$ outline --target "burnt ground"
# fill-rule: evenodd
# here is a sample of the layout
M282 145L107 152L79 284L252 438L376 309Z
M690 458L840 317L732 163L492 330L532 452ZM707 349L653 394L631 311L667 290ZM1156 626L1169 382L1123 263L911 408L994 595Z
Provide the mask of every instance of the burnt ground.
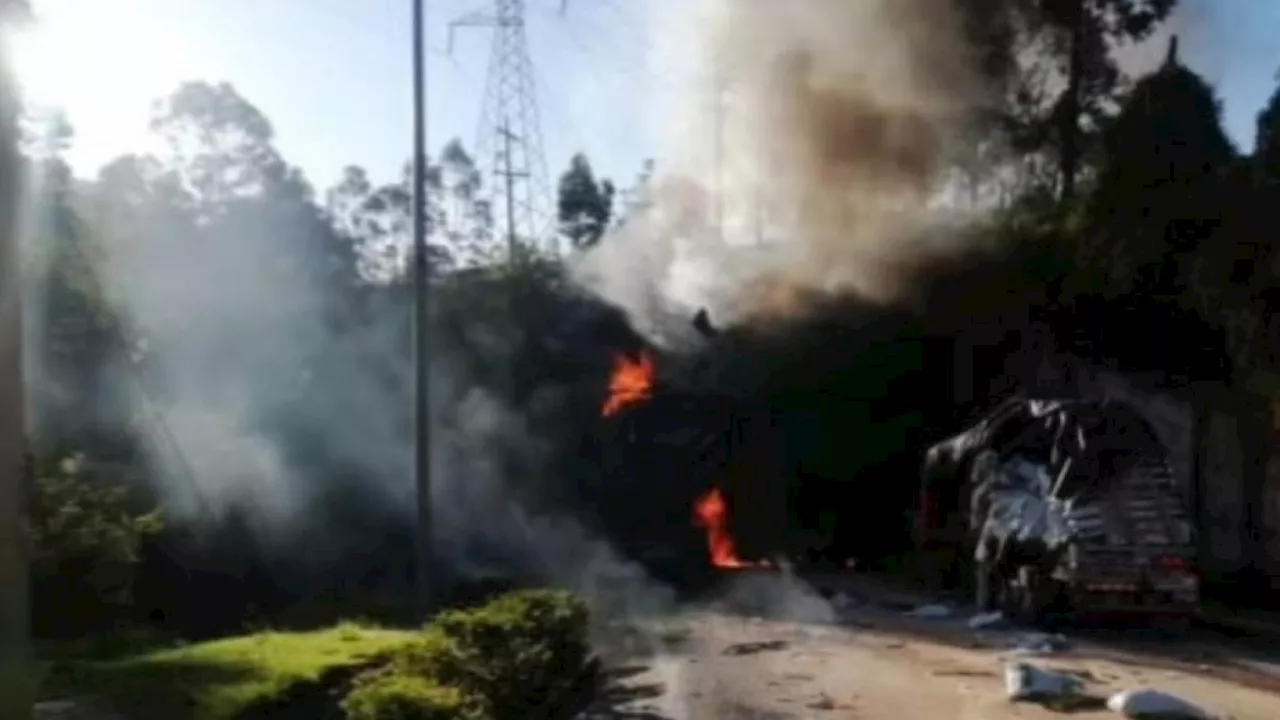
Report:
M1144 686L1178 693L1219 716L1240 720L1272 720L1280 707L1280 654L1263 641L1251 643L1204 626L1173 634L1140 626L1065 628L1066 648L1051 654L1018 655L1016 647L1031 631L1011 627L974 631L966 624L972 612L961 608L945 618L912 618L903 612L931 598L893 589L861 576L823 582L832 600L824 600L809 582L759 575L728 580L717 602L674 618L641 622L609 637L604 650L613 671L610 690L585 717L589 720L707 720L725 718L858 718L862 720L988 720L1061 717L1064 710L1007 701L1004 689L1003 662L1017 660L1073 673L1085 680L1088 698L1069 709L1070 716L1080 719L1118 717L1104 707L1107 696L1125 689Z

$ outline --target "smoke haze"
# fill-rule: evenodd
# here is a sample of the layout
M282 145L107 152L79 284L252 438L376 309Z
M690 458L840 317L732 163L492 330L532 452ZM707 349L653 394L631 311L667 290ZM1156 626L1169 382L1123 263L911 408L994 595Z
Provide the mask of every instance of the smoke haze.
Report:
M108 251L96 268L107 297L138 339L135 373L145 385L134 402L142 401L151 416L139 419L155 481L171 517L185 527L215 527L234 513L246 520L267 559L296 571L372 557L371 573L388 561L378 545L388 533L404 533L416 524L412 461L408 289L403 285L374 290L374 307L339 329L326 326L326 308L341 302L324 270L334 249L319 241L314 216L277 213L278 200L238 199L235 209L202 223L161 216L123 198L102 196L101 226ZM592 403L603 396L610 349L600 346L601 378L587 376L569 382L538 378L532 391L515 398L505 380L518 371L538 330L520 327L519 318L461 302L436 307L442 315L432 353L432 492L436 553L447 567L468 579L505 578L558 585L583 593L607 616L646 614L671 607L673 596L564 509L557 509L557 460L574 452L582 423L566 419L575 409L571 383L592 384ZM502 287L476 287L469 299L493 299ZM336 526L335 513L353 513L364 526ZM570 326L590 321L566 315L559 321Z
M809 296L854 293L874 301L891 302L909 295L915 267L956 243L945 230L959 218L944 202L945 160L966 137L968 119L985 98L954 19L945 4L923 0L801 0L790 2L704 0L692 13L691 31L662 48L685 80L664 127L672 129L657 163L662 176L649 212L604 242L581 263L583 280L642 319L657 305L711 305L721 320L794 315L807 307Z
M950 249L933 229L954 219L938 202L945 158L964 137L968 114L982 98L951 18L935 0L757 0L750 2L705 0L690 12L689 32L660 50L678 67L690 91L677 100L650 210L581 259L578 278L630 313L638 328L653 332L672 326L663 319L694 304L711 305L715 321L798 315L813 295L853 293L886 303L906 296L919 258ZM137 332L154 403L173 440L151 448L168 502L180 515L245 509L264 544L297 560L321 563L348 550L343 532L315 520L312 510L333 501L333 489L315 480L323 467L343 467L353 479L346 496L382 510L390 523L411 523L412 497L407 301L391 294L369 324L335 333L324 321L333 286L324 277L331 250L317 243L319 216L293 208L285 213L240 197L234 218L189 223L140 206L118 182L122 198L97 198L111 208L101 219L110 249L99 269L110 300ZM533 507L546 482L566 399L554 384L517 403L492 382L493 368L440 345L434 358L434 492L441 549L450 561L475 574L512 574L572 587L618 613L669 607L671 597L575 520ZM492 366L514 366L523 337L476 312L456 321ZM709 74L726 83L721 143L712 142L705 104ZM726 237L716 231L722 207Z

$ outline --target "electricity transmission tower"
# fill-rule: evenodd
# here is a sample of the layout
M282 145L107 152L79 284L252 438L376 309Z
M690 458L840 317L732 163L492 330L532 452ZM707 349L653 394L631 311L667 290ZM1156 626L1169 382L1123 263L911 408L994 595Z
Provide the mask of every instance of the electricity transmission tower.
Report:
M509 259L515 259L522 247L559 254L559 243L552 225L551 194L539 120L533 63L527 42L524 0L494 0L493 10L468 14L450 23L450 47L455 29L461 27L489 27L495 29L475 148L478 165L487 182L484 192L495 220L494 235L505 240Z

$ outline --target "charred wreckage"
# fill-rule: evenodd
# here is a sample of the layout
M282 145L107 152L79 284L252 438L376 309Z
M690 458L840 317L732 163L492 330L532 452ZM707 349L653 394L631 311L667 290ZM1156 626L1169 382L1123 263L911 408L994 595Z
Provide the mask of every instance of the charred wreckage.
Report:
M1197 612L1200 599L1190 516L1185 498L1173 479L1168 450L1138 410L1115 400L1033 399L1018 397L1006 401L967 430L929 448L923 465L918 527L921 555L932 559L931 571L973 591L982 611L1002 610L1032 623L1065 614L1131 612L1190 616Z
M916 398L887 384L884 375L903 374L902 384L919 385L914 362L906 362L907 373L895 373L895 357L871 350L885 333L868 332L862 324L840 325L838 337L815 321L773 335L753 328L716 327L704 310L692 317L692 327L707 343L693 352L669 354L642 343L615 352L607 392L597 410L602 419L580 455L589 459L593 486L584 493L588 513L621 552L670 585L692 592L725 572L775 569L785 564L820 571L846 569L855 558L871 563L894 560L911 547L907 514L916 495L912 483L867 481L872 477L902 477L916 467L915 415L897 406L914 406ZM817 353L804 353L810 341L819 343Z
M622 547L661 577L663 566L682 566L676 584L689 584L689 570L713 576L720 571L772 567L780 559L803 563L814 559L798 546L841 545L830 552L876 552L888 547L898 508L914 518L913 562L926 578L970 591L983 610L1002 610L1028 621L1101 611L1193 615L1200 606L1200 585L1188 498L1175 480L1168 448L1139 409L1118 400L1012 397L964 431L927 449L918 486L874 480L900 476L896 460L878 466L844 460L836 466L818 466L825 454L867 455L884 441L868 435L851 448L847 431L798 421L766 396L740 397L661 382L656 352L641 349L616 356L607 398L600 409L612 438L601 458L609 491L598 507ZM841 512L840 528L855 527L864 534L838 538L805 537L812 519L799 516L809 484L816 484L821 506L858 504ZM803 382L822 387L835 407L866 402L835 391L822 367L807 366ZM706 339L726 337L699 311L692 325ZM853 407L816 418L821 425L850 419ZM904 435L904 470L910 472L912 449L926 446ZM839 436L817 451L805 445L813 434ZM814 472L849 476L836 489ZM816 563L846 565L847 559L821 558ZM864 433L885 421L870 415ZM900 394L885 387L886 399Z

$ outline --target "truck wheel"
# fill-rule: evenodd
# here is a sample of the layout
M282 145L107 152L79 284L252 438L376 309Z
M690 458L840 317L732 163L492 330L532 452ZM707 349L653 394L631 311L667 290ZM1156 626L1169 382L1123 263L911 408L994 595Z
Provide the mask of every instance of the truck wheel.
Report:
M1038 570L1032 566L1020 566L1017 571L1016 582L1011 582L1011 610L1019 623L1029 625L1038 625L1044 620L1044 594L1043 581Z

